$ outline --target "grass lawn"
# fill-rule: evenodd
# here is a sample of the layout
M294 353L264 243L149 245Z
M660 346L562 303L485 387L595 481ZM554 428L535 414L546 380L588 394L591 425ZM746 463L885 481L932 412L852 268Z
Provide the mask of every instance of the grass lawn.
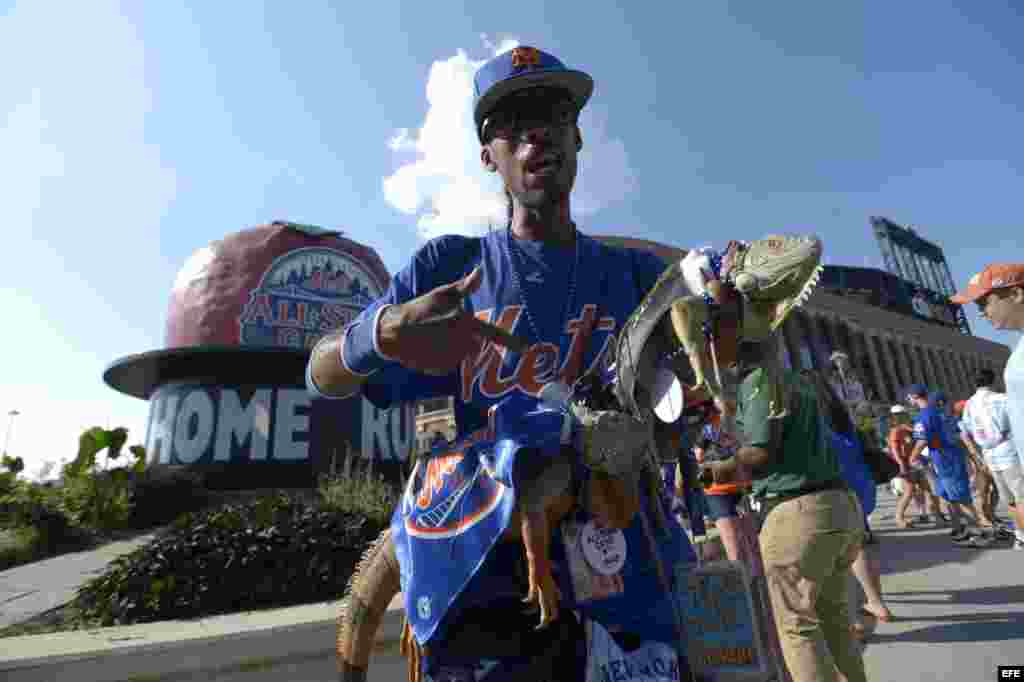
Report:
M0 571L31 559L35 537L31 530L26 528L16 531L12 529L0 529Z
M79 629L85 626L77 621L75 610L68 606L64 605L38 615L24 622L9 626L0 629L0 638L44 634Z
M98 538L83 533L80 537L68 538L63 542L55 545L47 546L37 529L29 526L11 528L0 528L0 571L59 555L67 552L78 551L92 547L97 544Z

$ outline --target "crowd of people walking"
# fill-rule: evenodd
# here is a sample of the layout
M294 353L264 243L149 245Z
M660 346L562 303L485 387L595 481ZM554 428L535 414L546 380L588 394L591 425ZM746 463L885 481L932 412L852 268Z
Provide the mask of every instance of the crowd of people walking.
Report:
M790 396L786 417L770 426L763 403L740 391L737 435L720 430L721 414L711 409L698 417L696 442L683 454L698 466L676 468L676 507L695 534L702 534L705 515L717 529L726 559L746 563L752 576L765 576L788 674L794 680L832 680L838 670L848 680L864 679L863 663L851 643L865 636L867 619L890 623L895 617L886 604L868 518L875 508L877 491L888 487L898 499L895 520L901 530L949 526L952 545L965 549L1024 548L1024 344L1021 340L1011 355L1002 378L1007 390L1001 392L996 372L983 368L975 377L976 392L953 402L942 389L918 383L906 388L905 402L888 407L887 434L865 433L857 424L868 405L856 391L838 396L834 382L818 371L786 372L783 378ZM999 329L1024 330L1024 265L993 265L978 273L953 301L961 304L976 303L982 316ZM761 460L757 477L752 477L741 456L732 478L686 482L685 470L715 469L743 449L775 452ZM845 592L851 578L863 589L864 603L856 613L850 613ZM763 364L749 357L750 367L739 364L744 387ZM888 475L879 475L878 457L878 446L891 461ZM834 363L843 361L841 352L829 358ZM1006 518L998 513L1005 502Z

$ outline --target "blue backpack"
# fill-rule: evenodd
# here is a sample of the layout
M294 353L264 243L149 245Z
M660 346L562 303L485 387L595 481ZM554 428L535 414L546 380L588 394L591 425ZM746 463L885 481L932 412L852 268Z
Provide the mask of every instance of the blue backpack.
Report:
M870 469L865 462L863 448L859 438L855 435L849 434L840 434L829 430L830 443L839 461L842 478L855 492L863 508L865 515L869 514L876 508L876 483Z

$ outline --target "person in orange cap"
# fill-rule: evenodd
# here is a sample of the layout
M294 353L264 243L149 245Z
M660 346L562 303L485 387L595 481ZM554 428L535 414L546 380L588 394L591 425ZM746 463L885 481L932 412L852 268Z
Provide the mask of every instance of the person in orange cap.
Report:
M961 304L976 303L982 317L989 321L998 330L1024 331L1024 263L997 263L988 266L970 279L966 288L951 298L954 303ZM1004 382L1007 390L1009 419L1012 438L1023 467L1024 465L1024 337L1018 342L1004 370Z
M982 317L989 321L998 330L1024 331L1024 263L996 263L988 266L970 279L966 288L951 298L953 302L961 305L971 303L976 304ZM1018 342L1006 365L1004 372L1007 400L1007 411L1010 430L1010 438L1014 444L1020 465L1024 468L1024 336ZM1024 542L1024 528L1017 527L1017 540Z

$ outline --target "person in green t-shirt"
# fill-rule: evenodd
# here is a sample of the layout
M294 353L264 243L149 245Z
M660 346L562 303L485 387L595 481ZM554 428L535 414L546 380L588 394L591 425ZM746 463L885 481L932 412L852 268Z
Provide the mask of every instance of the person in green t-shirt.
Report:
M853 492L842 481L837 455L832 451L827 425L847 416L832 412L845 409L839 400L831 401L815 380L779 367L775 338L764 343L742 343L738 353L741 381L737 395L736 416L742 443L734 458L708 465L714 482L729 482L740 464L753 471L753 496L762 500L767 512L759 537L768 590L784 658L794 682L834 681L841 671L848 682L866 682L861 650L850 633L849 583L852 564L864 543L863 511Z

